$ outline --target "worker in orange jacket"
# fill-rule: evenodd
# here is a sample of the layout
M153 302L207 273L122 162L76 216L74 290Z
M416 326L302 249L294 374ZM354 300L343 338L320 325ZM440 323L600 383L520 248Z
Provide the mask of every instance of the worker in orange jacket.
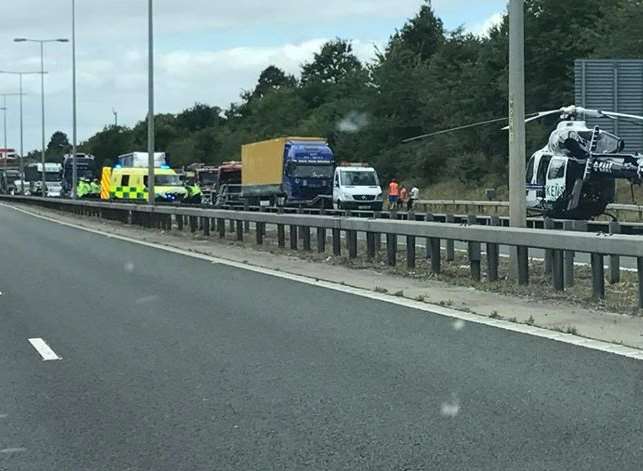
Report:
M394 177L389 184L388 193L389 203L389 207L392 208L396 206L399 199L399 189L400 191L399 185L396 179Z

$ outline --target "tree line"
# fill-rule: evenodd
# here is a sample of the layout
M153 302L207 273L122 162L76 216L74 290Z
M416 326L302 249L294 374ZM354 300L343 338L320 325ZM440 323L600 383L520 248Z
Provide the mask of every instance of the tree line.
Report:
M328 139L339 160L371 162L385 178L394 176L424 184L455 178L473 184L490 177L504 183L507 172L507 135L495 125L460 131L409 144L401 143L404 139L425 133L504 116L507 112L508 52L508 16L483 36L466 33L462 27L448 32L428 0L420 6L417 13L391 35L383 50L376 50L375 59L369 63L360 62L354 51L350 40L338 38L324 44L309 62L302 65L299 76L290 75L272 65L261 72L254 89L241 92L240 100L224 109L216 105L199 103L176 114L155 115L157 149L168 152L173 166L180 166L195 162L214 164L229 160L239 160L241 144L284 135L320 136ZM527 112L552 109L574 102L574 60L582 58L643 58L643 0L526 0L525 15ZM95 155L101 164L110 164L116 155L146 148L147 122L143 120L132 126L108 126L80 144L80 150ZM549 120L528 127L528 153L542 146L554 121ZM59 159L68 143L63 133L55 133L46 152L51 160Z

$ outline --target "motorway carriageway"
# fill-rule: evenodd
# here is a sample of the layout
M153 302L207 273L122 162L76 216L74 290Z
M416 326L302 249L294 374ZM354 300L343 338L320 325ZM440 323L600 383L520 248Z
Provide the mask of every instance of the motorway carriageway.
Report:
M0 469L13 471L40 470L93 470L408 469L536 470L545 469L640 470L643 457L643 364L640 360L452 318L335 290L169 252L52 223L0 206L0 379Z

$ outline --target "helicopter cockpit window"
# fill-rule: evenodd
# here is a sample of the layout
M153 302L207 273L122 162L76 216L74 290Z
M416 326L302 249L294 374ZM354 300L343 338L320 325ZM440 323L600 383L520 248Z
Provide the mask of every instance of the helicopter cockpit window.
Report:
M547 155L543 155L540 160L538 168L536 174L536 178L537 184L541 185L545 185L546 181L546 175L548 166L552 156Z
M567 161L560 159L553 159L550 164L547 179L555 179L564 177L565 163Z
M535 161L535 158L532 156L529 160L527 165L526 174L526 179L527 183L531 183L531 182L533 178Z
M622 151L625 142L619 137L605 131L600 131L595 153L616 153ZM592 131L582 131L578 134L589 144L592 138Z

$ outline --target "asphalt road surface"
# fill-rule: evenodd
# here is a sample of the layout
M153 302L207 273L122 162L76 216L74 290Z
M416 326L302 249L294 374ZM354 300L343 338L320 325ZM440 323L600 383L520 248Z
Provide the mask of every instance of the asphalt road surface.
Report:
M270 469L499 470L641 469L643 461L643 363L613 355L481 325L457 322L437 315L166 252L57 225L0 206L0 469L9 471L106 470L266 470ZM44 361L28 339L41 338L61 360Z

